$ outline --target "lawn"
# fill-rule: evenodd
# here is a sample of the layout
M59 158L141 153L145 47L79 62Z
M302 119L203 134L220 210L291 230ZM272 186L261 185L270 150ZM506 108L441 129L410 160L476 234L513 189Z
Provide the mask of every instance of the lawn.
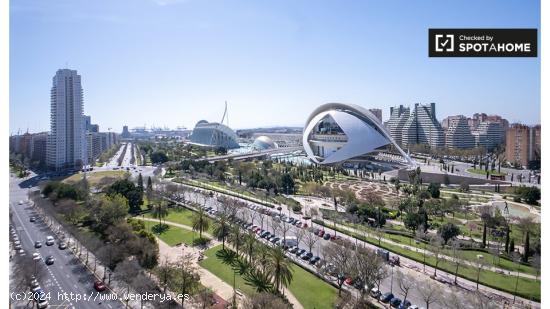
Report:
M169 245L174 246L179 244L184 243L188 245L193 245L193 239L196 239L200 236L197 232L186 230L175 226L169 225L169 228L165 231L159 234L152 231L152 227L158 224L158 222L140 220L145 224L147 230L154 233L154 235L158 237L163 241Z
M165 221L177 223L191 227L192 225L192 217L195 211L182 207L173 208L169 209L168 216L162 219ZM213 221L207 217L207 221L209 222L209 228L206 232L211 234L213 229ZM144 216L148 218L153 218L152 213L148 213Z
M289 288L292 293L305 308L315 308L319 309L324 308L334 308L334 304L337 302L338 293L337 289L307 271L296 265L293 265L294 272L292 281Z
M333 308L337 297L337 289L298 266L293 264L293 280L288 288L292 293L305 308L315 308L319 309L326 308ZM232 285L234 277L234 272L231 267L221 262L216 256L216 252L222 249L219 245L205 251L206 258L198 264L211 272L225 282ZM235 275L235 287L247 295L251 295L255 293L255 289L245 283L244 279L240 275Z
M87 173L86 177L90 186L95 186L99 183L105 178L112 178L114 182L115 180L122 179L128 176L127 172L118 170L120 171L102 171ZM84 173L78 173L64 179L63 182L72 184L82 180Z
M467 169L467 172L475 174L484 175L486 175L486 171L483 169L477 169L469 168L471 169ZM507 174L503 173L499 173L499 172L495 170L492 170L488 172L490 173L488 174L498 176L503 176Z
M255 293L255 290L252 286L246 285L244 279L239 275L234 276L234 272L230 266L222 263L221 260L216 257L216 253L221 249L221 245L219 245L209 249L204 252L205 257L206 258L199 262L200 266L206 269L218 277L223 281L227 283L232 286L233 280L235 276L235 288L247 295L251 295Z

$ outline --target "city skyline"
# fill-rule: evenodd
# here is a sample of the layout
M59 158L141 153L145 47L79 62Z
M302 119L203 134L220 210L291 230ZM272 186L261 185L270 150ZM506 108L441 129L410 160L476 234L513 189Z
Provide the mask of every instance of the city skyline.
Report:
M84 114L90 115L102 130L122 131L122 126L185 126L191 129L200 120L219 121L223 112L223 101L229 102L229 126L235 129L272 126L304 126L309 111L320 104L338 102L382 109L384 121L388 119L390 106L435 102L438 106L437 119L460 114L469 116L477 112L500 115L508 120L532 125L540 123L540 58L528 59L431 59L427 57L427 30L431 27L540 27L540 10L538 5L465 2L442 5L429 1L412 4L402 2L380 6L365 2L336 7L323 3L317 6L298 4L286 7L280 4L236 3L224 7L195 1L137 2L129 9L125 1L105 7L98 3L63 2L45 6L36 1L21 1L10 6L11 24L10 35L10 133L47 131L48 127L50 73L64 67L79 70L86 93ZM47 44L49 49L35 48Z

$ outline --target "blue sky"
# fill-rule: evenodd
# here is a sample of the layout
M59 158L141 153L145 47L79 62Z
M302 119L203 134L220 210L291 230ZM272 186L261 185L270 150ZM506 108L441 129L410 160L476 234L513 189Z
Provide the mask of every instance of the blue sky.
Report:
M451 115L479 112L502 115L511 122L540 123L540 58L428 58L428 28L540 28L540 1L511 0L507 1L462 0L458 1L230 1L190 0L51 0L11 0L10 13L10 132L48 130L51 80L57 69L68 66L82 74L85 101L84 110L102 130L122 131L122 125L193 126L198 120L220 121L225 99L229 104L229 125L235 128L281 125L302 126L310 112L320 104L328 102L354 103L369 108L381 108L387 120L390 105L436 102L438 119Z

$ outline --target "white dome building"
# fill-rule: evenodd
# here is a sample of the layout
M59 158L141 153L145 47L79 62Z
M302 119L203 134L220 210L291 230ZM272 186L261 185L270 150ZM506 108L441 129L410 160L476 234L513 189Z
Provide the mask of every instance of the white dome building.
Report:
M270 138L266 136L258 136L254 141L252 145L253 148L257 150L263 150L274 149L278 148L278 145Z
M407 154L398 146L377 117L366 109L359 106L339 103L328 103L317 108L308 118L303 133L303 147L309 158L314 162L320 164L331 164L361 157L379 150L388 145L392 145L403 157L407 164L414 164Z

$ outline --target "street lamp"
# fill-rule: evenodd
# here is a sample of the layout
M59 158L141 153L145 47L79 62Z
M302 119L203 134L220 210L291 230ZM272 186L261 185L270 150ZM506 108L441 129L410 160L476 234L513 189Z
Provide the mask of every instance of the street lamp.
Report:
M390 293L393 293L393 271L394 265L392 264L390 264L391 268L391 280L390 289Z

